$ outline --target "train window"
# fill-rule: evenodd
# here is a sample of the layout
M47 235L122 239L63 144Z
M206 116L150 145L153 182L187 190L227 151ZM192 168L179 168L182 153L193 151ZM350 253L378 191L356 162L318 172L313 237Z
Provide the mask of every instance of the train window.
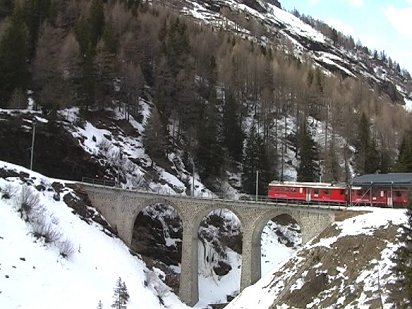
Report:
M382 189L380 192L380 196L383 197L384 197L384 191Z
M293 187L292 189L291 187L291 192L296 192L297 190L297 189Z
M299 188L299 192L302 193L303 193L303 188L301 188L303 187Z
M324 189L323 192L324 195L330 195L330 191L326 189Z
M398 197L402 197L400 196L402 195L400 191L395 191L395 195Z
M318 195L319 193L319 189L317 188L314 189L314 194Z
M340 191L340 195L346 195L347 194L347 190L341 189Z

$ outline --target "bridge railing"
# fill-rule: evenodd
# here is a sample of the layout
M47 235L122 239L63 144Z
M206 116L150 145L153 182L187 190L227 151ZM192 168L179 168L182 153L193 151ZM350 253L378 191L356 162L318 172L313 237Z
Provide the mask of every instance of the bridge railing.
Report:
M116 181L104 179L90 178L86 177L82 177L82 182L87 183L89 183L95 185L99 185L109 187L117 187L117 185Z
M166 190L158 186L157 190L141 188L122 188L116 181L104 179L98 179L83 177L81 182L96 186L100 186L120 189L129 191L153 194L164 196L169 196L192 199L215 200L226 202L233 202L259 205L260 204L276 204L284 206L296 206L298 204L301 206L306 206L314 208L343 209L347 209L346 205L332 203L316 204L303 201L295 202L297 201L283 199L279 200L266 197L268 196L257 195L259 196L253 195L241 194L239 199L234 199L225 194L212 194L208 192L202 192L198 193L194 196L186 195L185 191L177 192L171 189Z

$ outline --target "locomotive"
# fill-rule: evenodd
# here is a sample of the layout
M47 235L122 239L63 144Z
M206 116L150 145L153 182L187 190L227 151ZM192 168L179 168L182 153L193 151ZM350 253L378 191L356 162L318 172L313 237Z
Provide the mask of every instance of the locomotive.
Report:
M350 184L339 184L307 182L281 182L273 181L269 183L268 192L268 198L273 201L279 202L313 204L357 206L399 207L407 207L409 194L412 187L412 174L370 174L354 178Z

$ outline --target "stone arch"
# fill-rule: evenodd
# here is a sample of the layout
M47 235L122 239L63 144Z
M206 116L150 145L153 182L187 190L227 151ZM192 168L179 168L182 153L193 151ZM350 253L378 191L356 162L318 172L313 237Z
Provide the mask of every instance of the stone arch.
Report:
M145 199L140 201L132 220L132 235L130 244L130 248L141 255L148 267L152 266L162 270L163 274L161 278L176 294L179 290L180 272L175 269L182 264L183 219L181 215L181 211L178 206L170 200L160 197Z
M207 216L210 213L215 210L224 209L226 209L233 213L239 220L241 224L242 229L245 225L245 220L244 215L241 210L237 209L234 207L230 205L221 204L217 203L215 203L206 206L201 209L197 211L193 221L194 227L198 229L203 218Z
M231 293L238 292L241 283L240 279L242 247L243 219L238 211L227 205L219 204L213 204L199 212L194 228L199 237L196 246L196 255L198 263L196 273L200 273L197 278L198 282L198 291L206 291L202 288L202 284L206 284L212 278L222 280L229 280L230 276L238 276L236 284L239 288L227 292ZM217 238L221 247L205 240L208 234L206 230L202 228L202 221L209 219L209 224L219 226L227 220L231 220L233 215L238 225L235 230L239 231L230 239L218 236ZM219 289L216 289L212 293L216 301L225 302L227 294L221 293ZM240 255L240 259L231 260L237 255L227 255L220 250L224 250L227 246ZM199 294L201 300L207 294ZM222 211L222 219L218 219L220 216L219 211ZM206 236L202 241L201 233ZM225 239L230 241L227 243L222 243ZM240 264L235 264L237 260Z
M289 211L288 209L282 209L274 208L260 213L253 223L249 226L251 227L250 235L251 248L253 248L250 254L251 263L250 276L250 281L248 285L253 284L258 281L261 277L261 237L263 229L266 225L271 219L281 215L287 215L294 219L303 231L303 226L299 216L293 211Z
M303 235L304 226L302 221L300 217L296 211L290 211L286 209L275 209L264 212L260 217L259 217L254 228L253 235L253 241L256 241L261 239L261 234L266 224L273 218L277 217L281 215L287 215L297 222L298 225L300 226L302 235Z
M183 212L181 208L179 205L168 199L161 197L157 197L157 196L152 198L141 200L138 206L139 207L135 207L135 211L132 216L132 226L136 220L136 219L139 214L144 208L149 207L152 205L159 204L164 204L170 206L176 210L180 218L181 217L182 219Z
M280 213L269 219L265 225L264 225L260 234L261 254L261 276L263 276L269 272L280 263L286 260L299 248L302 243L301 225L289 214L284 213Z

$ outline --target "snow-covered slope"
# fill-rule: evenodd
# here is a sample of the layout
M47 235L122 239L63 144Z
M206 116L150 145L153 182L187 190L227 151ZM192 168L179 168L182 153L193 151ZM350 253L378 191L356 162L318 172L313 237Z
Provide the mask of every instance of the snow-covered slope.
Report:
M412 95L410 84L400 73L390 68L383 62L372 57L361 48L355 48L348 50L343 47L334 45L332 40L321 33L292 14L283 10L277 5L272 4L271 1L259 0L174 0L166 3L201 22L212 25L216 28L230 31L242 37L263 45L269 45L288 53L292 53L303 61L311 60L315 66L319 66L328 74L340 73L343 77L362 77L369 81L372 87L377 85L394 101L401 103ZM250 20L255 20L257 24L262 25L259 31L255 31Z
M100 299L104 308L109 308L113 302L113 290L119 277L124 281L130 295L128 308L187 308L145 265L138 257L132 255L122 241L114 236L102 225L74 214L74 210L68 207L64 201L70 194L74 200L78 199L70 188L64 186L61 181L51 179L17 166L0 161L0 308L25 308L29 309L66 308L96 308ZM88 212L98 217L94 209L88 208Z
M251 308L335 308L336 306L344 308L391 308L390 290L395 278L391 270L393 253L398 247L396 239L400 232L400 225L406 222L405 210L399 209L364 209L369 212L337 222L297 252L290 260L273 270L253 286L246 289L233 301L226 308L230 309Z

